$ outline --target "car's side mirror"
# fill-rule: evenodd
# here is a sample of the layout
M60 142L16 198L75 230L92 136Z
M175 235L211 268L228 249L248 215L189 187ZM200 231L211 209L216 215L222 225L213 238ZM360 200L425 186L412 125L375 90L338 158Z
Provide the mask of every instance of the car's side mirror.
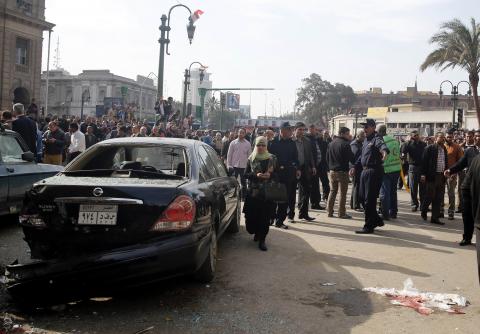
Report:
M28 151L21 154L23 155L21 156L22 160L30 162L33 162L35 159L34 154L32 152Z

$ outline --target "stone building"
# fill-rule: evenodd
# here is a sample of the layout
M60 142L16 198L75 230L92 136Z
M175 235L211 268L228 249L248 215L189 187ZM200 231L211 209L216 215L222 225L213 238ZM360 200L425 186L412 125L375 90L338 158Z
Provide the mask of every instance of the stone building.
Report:
M107 70L85 70L81 73L77 75L72 75L68 72L62 69L55 69L50 71L49 75L48 104L48 113L60 115L80 115L83 107L83 115L103 115L111 104L124 105L135 105L137 109L137 113L134 117L150 118L154 118L154 109L157 91L152 79L139 75L135 80L116 75ZM42 99L40 99L40 105L44 105L46 90L46 72L42 72ZM142 116L139 112L141 106L142 110Z
M0 0L0 78L0 106L1 110L11 109L12 102L20 102L28 106L32 97L40 100L40 90L42 53L43 31L51 30L55 25L45 21L45 0Z
M355 103L352 107L352 113L366 114L368 108L375 107L386 107L399 104L414 104L419 106L424 111L446 109L453 107L452 96L447 94L450 90L446 90L448 86L443 87L445 95L441 96L436 93L428 91L419 91L417 88L417 82L413 87L407 87L407 91L400 91L396 92L384 93L381 88L374 87L369 90L361 91L355 91L356 97ZM467 110L473 109L473 99L467 95L457 95L458 101L456 105Z

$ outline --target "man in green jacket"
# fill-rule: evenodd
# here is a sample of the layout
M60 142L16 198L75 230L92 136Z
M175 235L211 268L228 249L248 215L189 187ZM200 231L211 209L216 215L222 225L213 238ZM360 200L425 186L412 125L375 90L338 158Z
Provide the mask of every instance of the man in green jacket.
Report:
M400 145L397 139L392 136L386 134L386 125L380 125L377 130L378 134L383 137L385 143L390 152L384 162L384 174L380 191L381 209L382 215L384 220L388 220L391 218L396 218L398 210L397 197L397 183L400 176L401 165L400 152Z

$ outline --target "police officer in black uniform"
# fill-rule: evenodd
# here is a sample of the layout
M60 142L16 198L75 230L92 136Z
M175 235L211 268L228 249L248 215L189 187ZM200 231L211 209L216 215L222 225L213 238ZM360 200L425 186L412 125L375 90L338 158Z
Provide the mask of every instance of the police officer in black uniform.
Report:
M389 151L381 136L379 136L375 130L376 124L374 119L366 119L366 122L362 123L366 137L363 143L362 152L357 162L357 166L362 168L360 179L360 197L364 204L365 214L365 225L360 231L354 231L358 234L369 234L373 233L375 228L384 225L383 221L378 214L376 206L384 172L383 163ZM350 174L354 174L354 169L352 169Z
M302 172L297 168L299 167L297 148L295 143L292 139L292 127L289 122L282 122L280 129L280 135L272 141L269 151L270 153L275 155L277 159L279 182L285 184L287 191L288 199L287 203L282 203L278 204L275 225L280 228L288 229L288 225L283 224L287 216L287 208L289 218L293 220L294 216L296 188L297 177L300 178Z

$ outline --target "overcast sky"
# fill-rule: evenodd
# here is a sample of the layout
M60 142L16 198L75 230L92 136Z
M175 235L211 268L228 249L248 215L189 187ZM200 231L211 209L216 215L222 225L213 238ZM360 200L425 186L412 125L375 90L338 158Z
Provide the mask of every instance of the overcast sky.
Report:
M252 115L263 115L267 98L267 113L272 114L272 104L275 114L292 110L296 88L300 87L302 79L314 72L333 83L340 82L349 85L355 90L366 90L372 87L381 87L385 92L402 90L413 84L417 76L419 89L437 91L442 79L461 80L469 79L467 74L460 70L439 73L432 69L421 74L418 67L432 48L428 43L429 38L437 31L441 22L457 18L467 22L478 10L478 0L274 0L190 0L181 2L193 10L200 9L205 12L196 23L197 28L192 46L188 42L186 28L188 12L180 7L171 12L170 54L165 61L165 81L168 94L181 101L181 84L184 69L193 61L199 61L209 66L214 87L273 87L275 92L251 92ZM158 71L160 16L178 2L173 0L46 0L46 19L56 25L52 34L51 63L53 67L57 38L60 38L60 65L72 74L78 74L84 69L107 69L116 74L131 78ZM241 95L241 104L250 104L250 94L244 91ZM43 66L46 70L47 33L45 32Z

